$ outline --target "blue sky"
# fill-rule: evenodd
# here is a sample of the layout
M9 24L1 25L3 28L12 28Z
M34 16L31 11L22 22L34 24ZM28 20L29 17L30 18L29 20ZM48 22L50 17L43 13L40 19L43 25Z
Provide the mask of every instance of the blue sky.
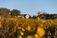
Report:
M6 8L13 9L17 9L21 11L21 13L24 13L32 15L36 15L38 11L42 10L43 11L47 12L48 13L57 13L57 0L0 0L0 9L1 7Z

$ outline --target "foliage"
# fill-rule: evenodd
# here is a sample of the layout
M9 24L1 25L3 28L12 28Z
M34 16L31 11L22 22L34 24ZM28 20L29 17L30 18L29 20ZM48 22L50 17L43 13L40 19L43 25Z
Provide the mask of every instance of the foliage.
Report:
M11 12L12 17L13 16L17 16L20 15L20 11L15 9L14 8Z
M4 8L0 8L0 15L3 17L9 17L10 9Z

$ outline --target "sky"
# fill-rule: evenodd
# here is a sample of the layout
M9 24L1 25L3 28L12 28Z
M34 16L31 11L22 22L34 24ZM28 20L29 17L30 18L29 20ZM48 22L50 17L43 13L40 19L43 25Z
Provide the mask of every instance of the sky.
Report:
M7 8L13 10L11 9L16 9L20 10L22 14L26 14L35 15L40 11L45 11L45 12L54 14L55 12L57 15L57 0L0 0L0 8Z

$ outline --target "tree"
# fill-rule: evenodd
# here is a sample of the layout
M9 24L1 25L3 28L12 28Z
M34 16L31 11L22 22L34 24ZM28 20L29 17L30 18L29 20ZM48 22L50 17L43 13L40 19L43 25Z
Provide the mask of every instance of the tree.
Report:
M20 15L20 10L14 9L11 11L11 15L13 16L17 16Z
M40 11L37 13L38 15L43 14L48 14L44 11Z
M8 17L10 12L10 9L4 8L0 8L0 16L4 17Z

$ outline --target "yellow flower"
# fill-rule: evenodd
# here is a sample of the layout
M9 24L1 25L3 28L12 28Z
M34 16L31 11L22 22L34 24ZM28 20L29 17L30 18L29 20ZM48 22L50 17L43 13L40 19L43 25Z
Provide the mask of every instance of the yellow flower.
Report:
M23 29L22 27L22 31L25 31L24 27Z
M22 33L21 31L21 35L24 35L23 31Z
M35 34L35 38L39 38L41 37L37 34Z
M28 25L27 30L30 31L31 31L31 26Z
M37 33L40 37L43 37L44 33L45 35L45 30L43 28L39 27L38 26Z
M17 37L20 38L22 38L22 36Z
M27 36L27 38L33 38L33 36L29 36L31 35Z

